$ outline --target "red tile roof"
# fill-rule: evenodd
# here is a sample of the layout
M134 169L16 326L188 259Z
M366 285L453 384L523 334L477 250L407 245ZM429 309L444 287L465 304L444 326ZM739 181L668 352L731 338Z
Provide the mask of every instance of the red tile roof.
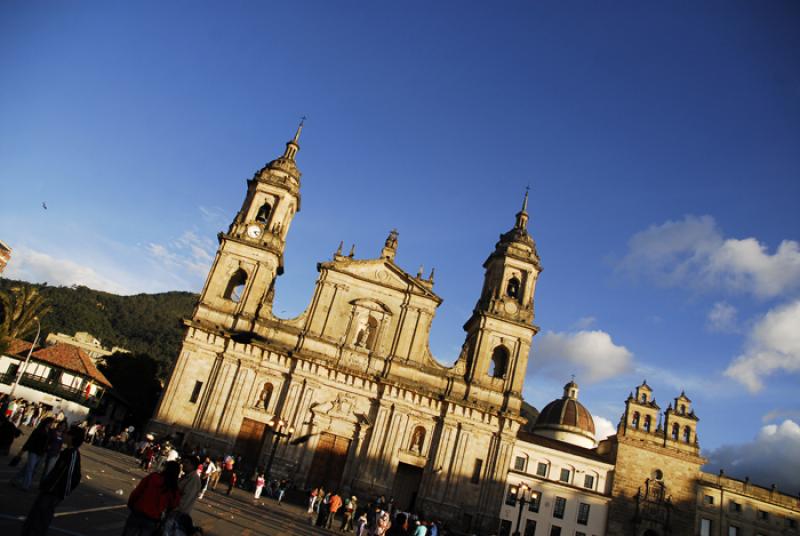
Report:
M5 353L9 355L24 355L28 352L32 345L30 342L19 339L13 338L10 342L8 348Z
M91 378L96 382L101 384L107 387L111 387L109 380L100 372L94 364L89 356L79 348L67 344L60 343L40 349L33 352L32 357L59 367Z

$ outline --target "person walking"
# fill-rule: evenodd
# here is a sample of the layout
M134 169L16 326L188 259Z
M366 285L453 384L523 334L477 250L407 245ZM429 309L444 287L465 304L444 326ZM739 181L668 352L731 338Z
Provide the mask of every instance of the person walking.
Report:
M255 501L256 500L260 499L262 491L266 482L263 472L259 472L256 478L254 497Z
M43 469L41 477L41 481L43 481L45 477L52 469L56 462L60 454L63 442L64 434L67 428L64 421L57 423L48 430L47 449L44 458L43 465Z
M178 462L165 462L163 471L151 474L142 479L135 489L130 494L127 505L130 511L123 530L123 536L153 536L163 515L179 506L181 497L178 485L180 466Z
M79 448L84 443L84 430L76 426L72 426L64 436L64 447L52 469L45 477L41 483L40 492L30 510L23 525L21 536L40 536L46 534L53 518L55 509L79 484L81 479L81 468Z
M353 532L353 516L357 508L357 496L352 496L345 501L344 508L344 515L342 523L340 529L342 531L349 532Z
M362 512L357 520L355 532L356 536L367 536L368 531L367 528L368 523L367 516L367 512Z
M30 488L35 470L39 462L47 451L48 431L54 420L50 418L46 418L34 430L28 438L22 448L22 452L27 452L27 456L26 463L15 477L11 481L12 485L18 486L27 491Z
M218 473L218 469L210 457L207 456L205 459L203 477L203 487L197 499L202 499L208 488L210 483L213 479L214 474Z
M183 461L184 476L179 481L178 488L181 493L180 503L177 511L190 516L194 505L200 494L202 485L201 480L200 473L202 469L199 459L192 457Z
M280 506L284 496L289 486L289 482L286 478L280 481L278 488L278 494L277 501Z
M329 501L329 511L326 522L325 527L329 529L332 528L332 524L338 511L341 507L343 502L341 498L335 491Z

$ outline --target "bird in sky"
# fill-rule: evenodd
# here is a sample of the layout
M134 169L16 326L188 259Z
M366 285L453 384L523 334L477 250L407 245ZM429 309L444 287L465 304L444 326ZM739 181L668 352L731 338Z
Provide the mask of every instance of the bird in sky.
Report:
M42 202L42 206L46 211L48 207L47 206L45 202Z

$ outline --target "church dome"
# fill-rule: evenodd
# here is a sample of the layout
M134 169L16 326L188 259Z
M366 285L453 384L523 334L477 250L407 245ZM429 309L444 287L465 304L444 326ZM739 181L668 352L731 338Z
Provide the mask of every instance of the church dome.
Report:
M564 394L562 398L552 401L542 409L533 428L534 433L583 447L592 449L596 446L594 421L590 413L577 399L579 385L572 381L564 386Z

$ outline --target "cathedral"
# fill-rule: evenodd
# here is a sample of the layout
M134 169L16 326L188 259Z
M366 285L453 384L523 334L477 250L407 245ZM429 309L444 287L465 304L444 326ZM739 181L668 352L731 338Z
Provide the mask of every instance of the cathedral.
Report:
M378 257L363 260L337 250L331 261L318 264L319 275L310 305L297 319L279 319L272 310L276 277L283 273L283 254L292 220L301 208L301 175L296 162L302 125L281 156L264 166L248 183L245 200L226 233L219 234L219 248L187 330L180 353L150 429L156 432L170 432L187 442L221 452L236 452L253 465L270 465L272 475L290 476L301 489L319 485L365 496L392 495L400 508L429 512L467 527L488 527L496 523L513 446L524 419L520 414L522 388L533 335L534 292L541 268L534 241L528 233L527 195L511 227L499 240L485 262L485 280L473 312L464 325L466 335L461 354L451 368L438 363L430 353L428 340L431 322L442 299L434 292L433 276L411 275L395 263L399 235L391 231Z
M183 344L149 430L213 452L242 455L242 468L264 467L272 477L288 477L300 490L319 486L365 497L392 496L398 509L417 511L444 521L455 530L479 534L540 536L617 534L646 535L721 534L732 516L754 513L751 525L761 532L724 532L728 534L796 534L797 500L725 477L703 473L692 402L683 393L662 413L645 381L627 399L616 435L597 443L591 414L578 401L578 384L567 383L563 396L537 412L522 402L522 391L532 340L539 329L533 324L536 282L542 269L534 240L528 232L527 198L484 262L485 276L472 313L464 325L465 337L459 358L449 367L437 362L428 349L431 322L442 299L434 292L433 273L410 275L395 263L399 234L390 232L377 258L359 259L339 247L330 261L318 263L319 274L310 304L296 319L281 319L272 314L276 278L283 273L283 254L292 221L301 208L301 174L296 164L302 123L282 154L249 179L244 202L226 232L219 234L219 248L191 319L187 319ZM772 532L765 518L787 527L784 532Z

